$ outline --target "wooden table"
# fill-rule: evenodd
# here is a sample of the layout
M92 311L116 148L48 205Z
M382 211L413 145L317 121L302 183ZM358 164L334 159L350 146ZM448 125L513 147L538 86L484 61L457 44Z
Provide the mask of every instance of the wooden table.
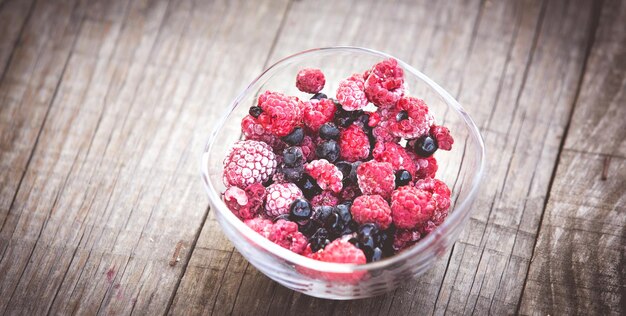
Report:
M278 0L243 1L157 0L0 0L0 314L216 314L278 315L377 314L408 315L437 314L626 314L626 2L618 0L591 1L543 0L387 1L365 0L318 1ZM267 279L236 252L215 221L200 181L198 163L204 142L226 103L269 63L302 49L332 45L357 45L387 51L423 70L457 97L481 128L488 150L488 172L469 223L453 249L426 274L381 297L355 301L322 300L295 293Z

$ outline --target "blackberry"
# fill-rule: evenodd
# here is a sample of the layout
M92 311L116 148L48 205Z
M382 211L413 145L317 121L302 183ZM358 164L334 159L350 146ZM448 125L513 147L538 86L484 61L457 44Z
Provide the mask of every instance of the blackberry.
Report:
M406 185L410 183L412 179L412 176L407 170L401 169L395 173L395 181L396 187L398 187Z
M250 115L255 118L258 118L263 111L260 107L256 106L252 106L251 108L250 106L249 113Z
M325 159L332 163L336 161L339 156L340 148L336 141L332 140L327 140L322 142L318 145L316 149L316 153L317 157L321 159Z
M414 152L419 156L425 158L432 156L437 149L438 149L438 145L435 139L429 135L424 135L416 140L414 147Z
M315 94L309 99L313 100L314 99L319 100L328 98L327 97L327 95L323 93L320 92Z
M322 139L327 140L335 140L339 139L340 131L335 124L331 123L325 123L320 127L319 131L319 135Z
M302 142L304 138L304 130L300 127L296 127L289 135L282 137L282 140L286 143L293 146L294 145L300 145Z

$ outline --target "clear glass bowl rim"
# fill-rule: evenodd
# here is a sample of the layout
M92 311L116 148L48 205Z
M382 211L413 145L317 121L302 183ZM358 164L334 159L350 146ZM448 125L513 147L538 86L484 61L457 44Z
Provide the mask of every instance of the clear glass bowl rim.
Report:
M436 244L436 231L445 231L450 227L461 225L465 216L470 210L471 205L477 194L482 179L485 166L485 149L482 137L475 123L458 102L445 90L424 74L403 61L391 55L373 49L351 46L333 46L305 50L286 57L278 61L266 69L257 77L233 100L225 113L216 124L206 144L201 161L202 178L211 203L219 214L240 233L250 240L254 240L256 244L268 252L289 262L306 268L322 272L349 273L360 271L367 271L386 268L414 256L418 255L427 248ZM316 52L343 52L364 53L384 58L394 58L407 71L416 76L437 92L453 110L457 112L465 122L470 132L470 136L478 145L481 149L476 153L479 163L479 167L472 180L470 191L464 200L456 202L454 210L438 228L411 248L393 256L377 262L358 265L354 264L320 262L292 252L266 239L246 225L230 211L221 198L221 194L213 186L209 178L208 157L217 135L227 121L229 116L257 82L267 73L276 67L288 62L298 60Z

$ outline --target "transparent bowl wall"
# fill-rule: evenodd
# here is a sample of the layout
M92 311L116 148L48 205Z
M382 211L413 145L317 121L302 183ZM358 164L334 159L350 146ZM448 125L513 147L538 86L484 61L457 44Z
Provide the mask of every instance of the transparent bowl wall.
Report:
M439 123L449 127L455 140L452 151L439 151L435 153L439 167L437 177L446 182L452 190L452 203L447 220L434 231L411 248L383 261L361 265L327 263L313 260L293 253L269 241L250 229L231 213L221 199L221 194L225 189L222 179L223 160L232 144L241 138L240 121L248 112L249 107L255 104L258 95L267 90L280 92L306 100L311 96L296 90L295 79L297 71L303 68L312 67L322 69L326 77L326 85L323 91L332 98L340 80L354 73L361 73L376 63L391 56L374 50L352 47L334 47L309 50L288 57L276 63L258 77L230 104L215 104L225 107L224 115L219 121L209 140L202 157L202 174L215 216L226 235L245 258L268 277L289 288L312 296L335 299L353 299L378 295L396 288L403 280L420 274L430 267L437 258L444 255L456 240L467 219L480 182L483 166L484 147L480 134L471 119L448 93L423 74L398 59L399 65L405 69L405 79L409 95L424 99Z

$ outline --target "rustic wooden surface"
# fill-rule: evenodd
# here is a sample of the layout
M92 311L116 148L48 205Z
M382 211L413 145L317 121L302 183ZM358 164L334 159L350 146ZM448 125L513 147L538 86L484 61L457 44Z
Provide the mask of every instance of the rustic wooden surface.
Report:
M626 38L626 2L618 0L533 0L385 1L365 0L325 1L295 0L231 1L176 0L0 0L0 314L301 314L404 314L626 314ZM455 95L481 127L489 155L487 176L467 227L449 254L424 275L383 296L355 301L320 300L290 291L265 277L239 255L221 232L209 209L198 174L199 152L223 105L270 62L305 48L331 45L360 45L389 52L418 67Z

